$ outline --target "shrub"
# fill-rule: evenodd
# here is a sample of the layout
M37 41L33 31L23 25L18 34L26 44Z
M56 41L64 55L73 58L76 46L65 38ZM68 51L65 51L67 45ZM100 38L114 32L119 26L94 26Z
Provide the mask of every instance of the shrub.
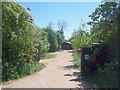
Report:
M31 66L35 64L32 60L35 52L37 51L35 47L38 44L42 45L41 46L41 52L43 56L49 49L49 45L48 40L47 33L42 30L37 26L33 23L32 16L27 12L25 8L22 7L19 3L13 2L3 2L2 5L2 45L2 77L3 81L7 81L7 80L19 78L19 77L30 74L30 70Z
M50 52L54 52L57 51L58 47L58 43L56 33L51 29L53 28L48 27L46 28L43 29L43 30L48 33L48 40L50 44L50 49L49 50Z

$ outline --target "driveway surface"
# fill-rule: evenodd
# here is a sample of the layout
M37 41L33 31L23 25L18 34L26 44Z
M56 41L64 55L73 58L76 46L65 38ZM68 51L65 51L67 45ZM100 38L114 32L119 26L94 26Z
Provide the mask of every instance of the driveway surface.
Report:
M81 80L80 82L80 77L78 80L78 77L80 74L78 70L73 69L74 64L73 60L72 51L70 50L66 50L62 52L58 52L52 53L50 54L54 54L58 56L56 58L40 60L40 63L43 63L47 66L44 69L32 75L30 75L26 77L16 80L13 81L9 83L2 85L2 88L89 88L89 86L91 85L87 84Z

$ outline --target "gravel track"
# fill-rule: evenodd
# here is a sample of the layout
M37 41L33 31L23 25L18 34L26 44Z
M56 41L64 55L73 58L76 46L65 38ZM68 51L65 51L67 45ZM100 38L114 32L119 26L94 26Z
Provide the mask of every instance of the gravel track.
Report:
M81 82L77 80L77 78L79 71L74 69L73 68L73 60L72 51L64 50L66 51L60 52L50 53L53 54L57 55L57 57L55 58L50 59L40 60L40 63L43 63L47 66L44 69L32 75L30 75L26 77L16 80L15 80L10 83L8 83L1 86L4 88L82 88L87 87L88 89L88 85L85 83L81 81Z

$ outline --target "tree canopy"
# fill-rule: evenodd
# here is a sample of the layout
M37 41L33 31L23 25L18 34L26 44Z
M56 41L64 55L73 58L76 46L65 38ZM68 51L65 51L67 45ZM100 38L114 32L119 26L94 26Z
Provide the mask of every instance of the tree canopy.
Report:
M50 44L50 49L49 50L50 52L54 52L57 51L58 47L58 43L56 34L51 27L47 27L42 29L44 30L44 31L48 33L48 40Z

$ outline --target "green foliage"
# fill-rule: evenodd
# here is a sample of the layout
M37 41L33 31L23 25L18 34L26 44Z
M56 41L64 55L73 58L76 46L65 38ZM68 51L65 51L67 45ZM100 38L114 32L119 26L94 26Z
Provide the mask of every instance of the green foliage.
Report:
M76 31L75 30L71 39L73 46L73 48L77 50L82 46L88 46L92 45L92 39L91 41L92 38L89 32L86 31L88 30L86 30L84 25L83 27L83 24L81 24L82 26Z
M0 58L2 58L2 31L0 29Z
M80 69L80 54L76 49L73 53L74 61L74 68L78 69L79 71Z
M58 50L58 52L64 52L64 50Z
M118 19L118 18L120 14L120 2L107 2L103 3L97 8L95 10L90 16L92 20L92 21L88 23L88 24L92 25L91 34L92 38L92 42L102 43L101 44L101 45L106 46L108 47L105 48L108 48L110 52L110 57L109 55L108 60L112 60L110 64L105 65L104 71L103 69L99 69L98 72L93 75L89 75L86 77L86 81L87 79L88 81L93 83L99 86L99 87L108 88L118 88L118 72L117 72L119 67L120 67L118 64L118 51L117 53L118 47L118 23L120 23ZM99 52L100 50L99 51L100 47L98 50L97 48L95 52ZM99 53L95 53L95 54L99 55ZM117 67L117 70L114 69Z
M59 51L61 49L61 45L64 40L63 34L59 31L59 30L55 32L57 36L58 46Z
M116 45L117 48L118 33L118 19L120 12L120 5L118 1L118 3L114 2L108 2L104 3L100 5L99 6L90 16L92 20L92 21L88 23L94 27L92 28L91 32L94 39L94 42L97 42L107 44L112 44Z
M48 28L43 28L44 31L48 33L48 40L50 44L50 49L49 50L50 52L54 52L57 51L58 47L58 43L56 34L52 29L51 27L46 27Z
M118 19L118 18L120 14L120 2L107 2L103 3L97 8L95 10L90 16L92 20L92 21L88 23L93 26L91 30L91 34L93 38L92 40L93 42L97 42L109 47L111 56L109 57L110 61L112 58L112 62L116 63L117 66L118 64L118 51L117 53L118 49L118 23L120 23Z
M118 81L117 83L118 72L117 72L120 66L118 64L118 32L119 28L118 23L120 23L119 17L120 15L120 3L119 1L117 2L109 2L101 3L98 8L96 8L94 12L90 16L92 20L92 21L88 23L88 24L92 26L92 27L90 31L91 32L87 32L83 24L81 28L74 32L72 38L70 40L72 41L74 49L76 49L78 50L80 46L92 46L92 43L99 43L101 45L100 47L95 49L94 52L95 55L100 55L98 54L102 53L103 46L105 46L105 50L106 48L108 50L110 54L109 57L106 58L110 61L111 61L107 66L106 64L104 69L101 69L99 68L98 72L93 73L95 74L88 74L85 78L86 80L95 84L99 86L99 87L108 88L118 88ZM118 69L115 69L116 68Z
M41 63L39 63L37 64L32 67L31 68L30 73L32 74L41 70L45 67L45 65Z
M48 32L47 34L44 30L40 29L37 25L35 28L36 32L35 31L33 38L34 36L35 43L40 45L40 51L41 57L44 57L47 52L49 51L50 47L50 45L48 41ZM34 26L35 26L35 25L34 24Z
M11 2L3 2L2 5L2 45L3 43L2 52L2 59L3 57L2 64L2 77L3 81L7 81L7 80L19 78L19 77L30 74L30 70L32 65L34 65L34 63L32 60L35 53L37 51L35 47L38 43L40 46L42 55L43 55L47 52L49 48L49 44L47 38L47 33L45 32L35 25L31 19L32 17L26 10L26 9L22 7L19 3Z
M61 38L64 40L65 40L64 33L65 27L66 29L67 24L65 20L60 20L57 22L58 30L59 28L58 32L61 34Z

